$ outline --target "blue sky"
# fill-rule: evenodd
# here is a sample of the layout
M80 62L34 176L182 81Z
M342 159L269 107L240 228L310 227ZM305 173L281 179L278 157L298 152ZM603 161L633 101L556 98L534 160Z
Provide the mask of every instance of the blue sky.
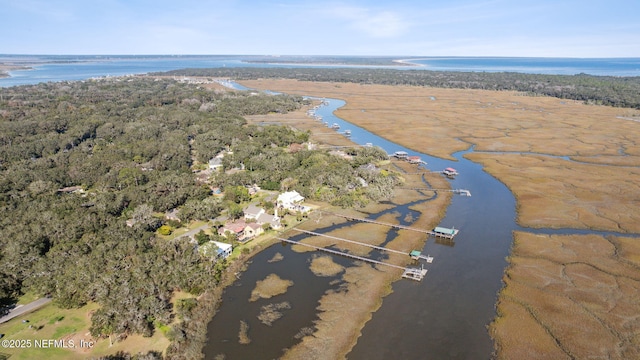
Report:
M481 0L477 1L459 0L354 0L334 1L278 0L0 0L1 33L0 53L9 54L245 54L268 55L357 55L420 56L529 56L552 57L640 57L640 0Z

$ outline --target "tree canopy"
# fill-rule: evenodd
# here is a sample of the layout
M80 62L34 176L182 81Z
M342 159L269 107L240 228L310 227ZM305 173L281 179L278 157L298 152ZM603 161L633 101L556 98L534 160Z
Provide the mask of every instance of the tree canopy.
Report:
M228 77L233 79L286 78L313 81L350 82L364 84L427 86L442 88L475 89L519 91L534 96L549 96L617 107L627 107L640 109L640 77L597 76L584 74L572 75L557 75L529 74L506 72L456 72L420 70L373 69L369 68L298 68L294 69L280 68L215 68L213 69L185 69L166 72L173 75Z

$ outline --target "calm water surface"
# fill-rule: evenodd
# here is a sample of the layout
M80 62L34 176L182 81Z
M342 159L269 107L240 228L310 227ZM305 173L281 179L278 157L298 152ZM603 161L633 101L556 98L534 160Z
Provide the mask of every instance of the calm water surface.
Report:
M404 148L335 117L332 112L345 102L333 99L330 105L317 111L330 124L338 122L342 131L350 128L354 142L361 144L372 143L391 153L401 150L420 156L429 163L428 169L439 170L449 166L455 167L461 173L452 183L452 187L471 190L472 198L455 196L441 225L461 229L453 244L440 244L429 238L423 251L435 257L434 263L428 265L429 273L421 283L404 280L393 283L393 293L384 299L383 305L366 325L348 359L485 359L491 357L492 343L485 328L495 315L494 306L512 239L511 231L523 228L515 225L515 199L504 185L483 171L481 166L462 158L463 152L455 155L457 162L441 160ZM259 254L234 286L226 290L220 311L209 325L208 333L209 341L204 350L208 359L224 353L228 359L269 359L281 356L284 350L298 343L296 336L301 329L313 327L318 301L326 290L339 288L341 282L334 278L325 278L314 276L308 268L313 253L298 254L283 246L276 245ZM290 65L249 64L236 57L167 58L127 57L122 59L39 65L33 70L11 72L12 78L0 79L0 87L53 81L80 80L100 76L111 76L195 67L232 67L243 66L264 67L275 66L294 67ZM426 69L464 71L507 71L560 74L587 73L597 75L640 76L640 59L581 59L465 58L428 58L418 61ZM252 302L247 301L257 280L262 280L271 272L295 283L285 294ZM262 305L289 301L291 309L283 311L284 317L267 327L256 319ZM249 324L250 345L238 345L238 334L241 320ZM573 233L599 233L589 231L566 229L557 230L539 229L531 232L568 234ZM277 251L285 256L281 262L268 262ZM346 265L352 260L334 256L334 261ZM401 206L399 220L409 210Z
M264 61L264 57L227 55L195 56L188 55L178 56L25 56L0 54L0 61L11 62L28 59L32 60L32 70L13 70L10 78L0 78L0 87L72 80L82 80L94 77L130 75L189 68L254 67L274 67L293 68L316 67L348 67L344 65L277 64L278 58L273 58L274 63L248 63L257 57ZM435 70L440 71L508 72L572 75L582 73L594 75L629 76L640 76L640 58L588 59L556 58L513 58L491 57L427 57L406 60L421 66L385 66L383 67L404 70ZM357 66L360 67L378 68L382 66ZM353 57L344 57L349 61L354 61Z
M453 187L471 190L472 197L455 196L441 225L461 229L454 243L438 243L432 238L426 243L424 251L435 257L434 263L428 265L429 272L422 282L403 280L394 283L392 294L385 298L382 306L366 326L356 346L348 357L354 359L378 359L401 358L409 359L440 358L476 359L491 357L492 343L485 328L495 315L494 307L512 238L511 231L515 229L515 202L513 196L504 185L484 172L480 166L461 157L462 153L456 154L457 162L433 158L399 146L336 117L331 112L345 103L340 100L330 100L330 105L316 111L330 124L336 122L341 125L340 131L351 129L353 141L362 144L371 143L381 147L390 153L402 150L421 157L429 163L428 168L438 170L452 165L462 174L451 183ZM291 319L294 314L286 314L284 318L290 328L283 333L256 322L253 336L268 345L269 352L259 344L238 345L237 338L240 319L255 316L256 309L242 300L225 302L209 327L209 342L205 350L208 359L222 352L230 359L261 358L277 357L282 354L281 348L293 346L298 340L293 337L302 326L312 326L316 315L315 306L325 290L332 286L324 279L319 280L308 269L309 254L288 253L279 265L287 269L279 276L290 279L294 276L300 279L281 299L291 301L294 308L301 302L311 302L298 320ZM242 285L228 290L232 299L241 299L238 293L244 291L244 300L256 282L252 279L262 279L272 271L262 263L273 255L269 253L256 260L243 276ZM325 285L316 284L315 292L308 290L296 290L297 296L290 292L300 284L304 287L319 281ZM410 210L405 207L393 209L400 212L399 220ZM334 261L350 262L333 255ZM319 232L332 230L323 228ZM299 321L295 326L290 323Z
M384 149L389 153L405 151L428 162L427 168L437 171L450 166L455 167L461 175L451 181L452 189L470 189L472 197L454 196L441 225L447 227L454 227L461 230L453 243L436 242L433 238L429 238L422 252L434 255L434 262L426 266L429 271L423 282L401 280L393 283L393 293L385 298L381 307L366 325L356 345L348 355L349 359L485 359L492 357L493 345L486 328L495 316L495 306L512 240L512 231L517 230L548 234L579 234L626 235L617 233L570 229L528 229L516 224L515 198L507 187L483 170L482 166L465 159L463 155L474 148L454 154L457 162L438 159L402 147L334 116L333 111L346 103L341 100L329 99L329 105L315 111L329 124L338 123L341 131L351 129L353 141L360 144L371 143ZM241 318L248 318L246 303L229 305L224 303L219 312L231 317L223 320L217 316L209 327L210 341L204 351L208 359L222 352L230 359L273 358L280 356L284 348L294 346L298 341L294 336L300 327L312 327L316 316L315 305L325 291L340 285L315 277L308 269L311 253L300 254L289 252L280 266L285 270L279 276L290 279L294 276L299 279L292 288L312 286L313 290L298 290L280 296L295 304L304 304L298 319L279 320L287 323L287 330L281 333L256 322L253 335L269 346L265 347L257 344L237 345L238 325L225 332L226 324L238 324ZM270 257L270 252L251 266L243 277L244 292L250 291L255 284L244 280L244 276L262 280L270 271L258 263ZM409 209L405 205L389 210L399 212L398 220L402 222ZM332 256L337 263L348 264L351 260ZM221 344L217 339L230 339L227 344ZM395 232L389 232L388 241L395 237ZM331 231L334 226L317 232ZM231 288L234 294L241 290Z

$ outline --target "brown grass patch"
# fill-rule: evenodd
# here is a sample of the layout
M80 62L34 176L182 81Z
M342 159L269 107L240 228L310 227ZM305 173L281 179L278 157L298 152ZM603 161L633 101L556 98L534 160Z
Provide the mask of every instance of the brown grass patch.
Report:
M277 274L270 274L263 280L256 282L256 286L252 292L249 301L256 301L261 298L268 299L277 295L283 294L287 292L288 287L293 286L293 282L289 280L285 280L280 278Z
M517 93L476 90L438 89L422 87L317 83L288 80L243 81L247 86L305 95L339 98L347 101L347 105L337 111L338 116L414 150L452 160L451 154L475 144L476 153L468 155L471 160L484 163L488 171L510 187L517 197L519 222L527 226L596 228L615 231L640 232L640 205L637 201L640 179L640 135L636 122L623 119L633 110L584 105L579 102L543 97L527 97ZM518 233L498 306L498 317L491 327L500 359L535 358L549 359L597 357L615 359L640 358L639 290L640 245L637 239L613 238L608 240L598 236L540 236ZM291 358L342 358L350 346L347 339L362 326L364 316L354 315L342 336L331 336L343 327L334 316L341 304L331 305L342 293L326 295L322 302L323 316L313 337L308 336L287 354ZM421 241L415 233L403 231L389 246L408 249ZM566 156L588 165L545 156L500 154L494 152L526 152ZM394 201L402 205L419 196L415 190L396 192ZM417 223L428 224L436 222L441 214L430 217L425 209ZM419 183L419 179L404 176L406 185ZM406 164L397 164L403 172L409 172ZM365 285L352 278L356 287Z
M432 88L422 87L343 84L289 80L257 80L241 82L247 86L296 94L345 99L347 104L336 112L338 116L414 150L452 160L451 154L475 143L476 151L529 152L571 157L580 161L586 161L594 165L579 164L547 157L471 153L470 159L483 162L492 174L508 185L516 195L519 209L519 220L523 225L538 227L573 227L632 232L640 232L640 203L634 201L640 182L640 171L631 167L640 166L640 134L637 122L626 120L634 110L588 105L575 101L546 97L528 97L516 92ZM411 191L398 191L395 200L401 204L410 201L416 194ZM629 168L602 166L608 164L631 166Z
M374 270L367 263L347 268L343 277L348 285L340 291L330 291L323 296L318 307L320 319L316 323L316 329L312 335L307 333L300 343L288 350L282 358L286 359L335 359L344 358L345 354L352 348L365 322L371 318L371 314L381 306L381 299L390 292L389 283L399 274L389 274Z
M279 319L284 315L282 310L287 310L292 308L289 302L282 302L280 303L275 303L264 306L261 307L261 311L259 315L258 314L258 319L264 324L268 326L272 326L273 322Z
M251 339L248 335L249 330L249 326L247 322L241 320L240 323L240 328L238 336L239 338L239 343L245 345L249 344L251 343Z
M268 261L269 263L278 262L284 259L284 257L281 253L277 252L279 253L274 254L274 256L269 260Z
M257 80L241 82L246 86L281 91L293 94L338 98L347 101L346 105L337 111L337 115L396 142L421 152L450 159L450 153L468 148L466 141L475 143L480 151L527 151L560 155L592 156L599 155L618 156L621 148L630 156L636 157L635 164L640 162L639 138L636 122L623 119L632 110L598 106L585 105L580 102L549 97L529 97L516 92L458 89L446 89L406 86L365 85L342 83L337 88L335 83L289 80ZM612 130L621 135L612 141ZM428 135L415 137L416 133Z
M640 257L640 247L627 245L637 243L637 239L625 238L608 239L595 235L551 236L517 232L509 268L504 279L505 287L500 293L497 319L490 325L491 333L496 341L499 357L505 359L520 358L522 354L530 354L538 359L583 358L595 357L614 359L637 358L640 354L640 320L635 314L640 305L637 295L640 290L640 268L634 262L621 262L618 256L631 257Z
M310 270L317 276L328 277L335 276L344 271L344 267L342 265L335 263L331 257L326 255L320 255L314 257L310 265Z
M628 232L640 232L640 204L637 200L637 195L640 191L640 168L620 168L614 170L610 167L598 165L581 164L561 159L534 155L492 154L475 153L466 155L470 160L482 163L486 167L487 171L501 180L514 192L518 201L518 221L525 226L538 227L565 227L598 229Z

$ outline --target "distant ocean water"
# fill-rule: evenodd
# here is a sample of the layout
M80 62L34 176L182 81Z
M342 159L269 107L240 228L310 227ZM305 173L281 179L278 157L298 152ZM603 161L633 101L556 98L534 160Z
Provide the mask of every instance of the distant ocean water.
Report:
M537 74L568 75L573 75L582 73L591 75L606 76L640 76L640 58L537 58L477 57L428 57L430 58L411 59L406 62L422 65L427 70L450 71L495 72L511 72Z
M128 75L188 68L253 67L281 67L285 68L316 67L344 67L344 65L321 65L308 63L292 64L277 64L278 58L271 58L274 63L249 63L255 57L239 56L34 56L0 55L0 62L31 61L31 70L12 70L9 78L0 78L0 87L72 80L82 80L95 77ZM405 59L403 60L420 66L384 66L390 68L406 70L411 69L446 71L504 72L572 75L582 73L593 75L624 76L640 76L640 58L584 59L562 58L514 58L492 57L426 57ZM358 57L344 57L347 63L355 63ZM322 57L317 57L318 62L322 63ZM368 67L382 67L372 65ZM303 57L308 61L309 57Z

